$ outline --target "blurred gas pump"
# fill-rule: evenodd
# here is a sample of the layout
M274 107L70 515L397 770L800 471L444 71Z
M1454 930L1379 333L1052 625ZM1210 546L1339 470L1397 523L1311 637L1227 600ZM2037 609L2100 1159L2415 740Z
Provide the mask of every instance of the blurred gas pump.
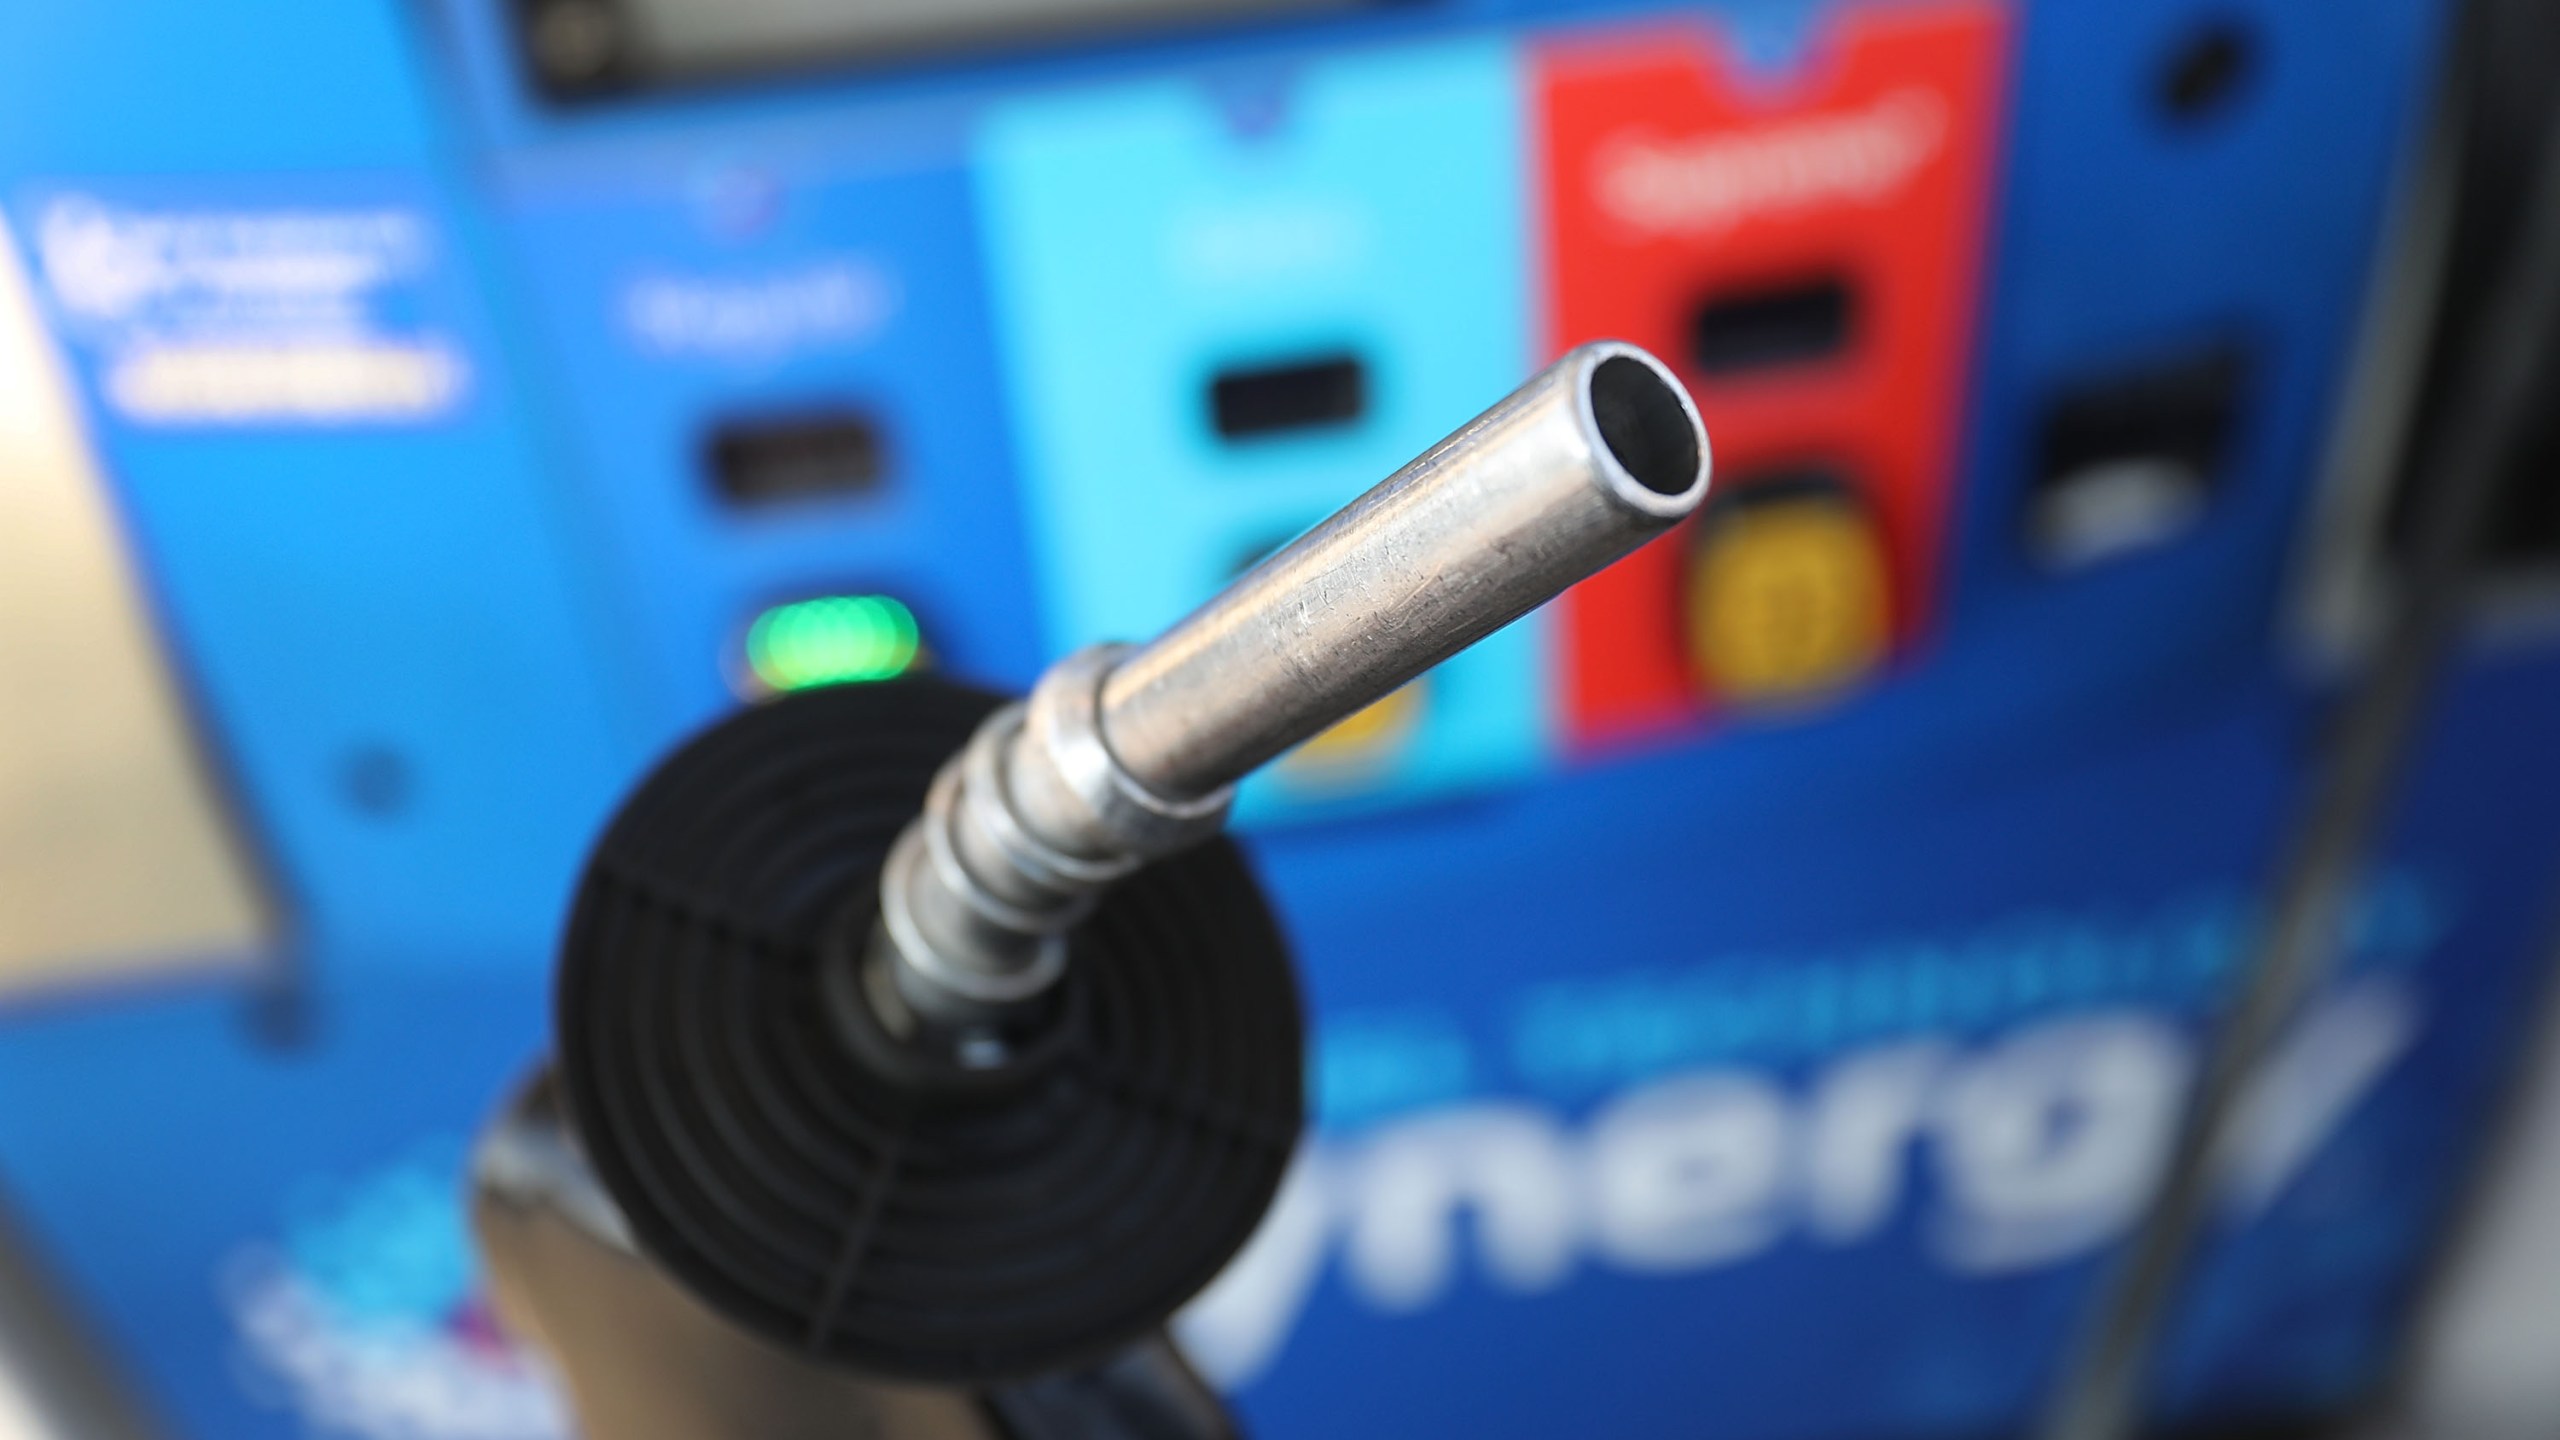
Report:
M639 786L590 858L563 948L553 1062L494 1123L475 1164L476 1220L505 1320L557 1363L588 1434L616 1437L1209 1437L1235 1433L1220 1403L1164 1339L1164 1322L1239 1250L1270 1203L1302 1129L1302 1024L1287 948L1256 882L1222 829L1237 781L1680 522L1705 496L1710 453L1694 404L1665 367L1632 346L1582 346L1143 647L1097 647L1065 658L1016 705L930 677L802 692L750 709L696 737Z

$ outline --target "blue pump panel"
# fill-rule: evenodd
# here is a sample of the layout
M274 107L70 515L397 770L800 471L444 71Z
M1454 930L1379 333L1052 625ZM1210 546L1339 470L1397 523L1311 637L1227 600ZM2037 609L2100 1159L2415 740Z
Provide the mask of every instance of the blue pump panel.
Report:
M167 663L287 923L260 978L0 994L0 1194L174 1434L384 1440L553 1440L566 1412L487 1313L459 1204L470 1137L545 1048L549 954L584 847L647 761L692 727L810 670L757 664L757 619L795 600L855 596L917 626L895 659L1014 689L1074 645L1143 636L1507 391L1558 343L1549 216L1568 180L1542 88L1558 54L1690 55L1747 104L1667 153L1723 213L1794 216L1809 239L1758 278L1782 293L1858 259L1876 129L1930 102L1824 107L1825 84L1937 25L1997 42L1998 113L1974 225L1982 239L1928 619L1866 684L1606 745L1574 740L1574 627L1542 613L1457 659L1248 789L1246 839L1300 954L1315 1017L1314 1132L1270 1223L1177 1331L1261 1435L1717 1433L1762 1440L2014 1431L2043 1399L2191 1082L2205 1024L2242 958L2340 691L2293 626L2374 297L2387 273L2450 6L2430 0L1827 0L1678 7L1556 0L1348 7L670 82L543 75L511 3L278 0L254 22L169 0L0 15L0 204L79 398ZM2560 649L2527 641L2457 655L2330 983L2260 1078L2159 1389L2195 1424L2348 1414L2398 1349L2528 1021L2560 858ZM1786 374L1702 383L1709 426L1746 434L1790 403ZM1861 452L1819 412L1794 465Z
M2282 4L2251 7L2241 28L2217 6L2031 7L2022 14L2009 171L1994 259L1998 296L1984 330L1965 502L1978 517L1960 532L1952 600L1989 664L2070 656L2043 692L2072 716L2042 710L2033 724L2042 735L2083 735L2091 723L2151 724L2157 708L2263 674L2278 646L2285 584L2299 581L2308 493L2330 463L2356 334L2375 280L2376 250L2335 243L2341 227L2371 237L2385 224L2394 165L2302 165L2310 154L2397 156L2414 143L2440 8L2411 0L2374 0L2341 9ZM2076 396L2103 396L2132 378L2181 372L2214 376L2228 391L2231 418L2192 510L2163 542L2076 568L2035 543L2031 530L2043 419ZM2249 46L2219 106L2183 116L2156 98L2179 51L2229 32ZM2066 646L2061 636L2102 634L2104 647Z
M593 526L592 552L615 566L611 584L651 643L653 697L682 733L753 692L739 651L746 628L764 607L816 595L882 592L901 596L922 620L928 645L991 682L1026 685L1041 656L986 298L975 267L952 262L977 244L965 176L951 171L867 174L745 163L667 143L589 183L518 190L506 221L574 420L576 512ZM781 494L723 489L757 482L742 466L825 465L791 446L821 443L826 426L861 427L875 451L869 473L770 478ZM751 450L765 437L783 453L759 459Z
M105 459L119 479L125 517L189 679L224 725L224 753L305 924L322 946L404 943L466 959L542 945L553 924L547 913L597 812L639 751L617 733L605 693L612 666L562 568L563 540L513 376L473 282L474 260L426 175L387 171L286 177L36 182L17 187L11 213L62 339L95 394Z
M978 170L1000 308L1053 645L1062 648L1153 633L1515 386L1531 367L1521 92L1515 56L1498 43L1384 49L1243 77L1182 76L1008 101L985 120ZM1346 788L1373 805L1531 773L1548 749L1543 622L1504 631L1385 704L1370 729L1284 762L1248 792L1247 816L1338 799ZM1273 391L1270 414L1248 414L1256 385ZM1348 394L1299 396L1289 388L1329 385Z

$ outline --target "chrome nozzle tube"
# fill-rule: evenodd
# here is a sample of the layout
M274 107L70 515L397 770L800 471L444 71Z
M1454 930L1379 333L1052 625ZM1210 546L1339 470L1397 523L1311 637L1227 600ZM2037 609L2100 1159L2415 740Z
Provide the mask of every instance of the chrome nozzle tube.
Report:
M1644 351L1609 343L1582 346L1249 573L1114 668L1102 683L1102 735L1131 776L1164 796L1197 797L1220 789L1598 571L1691 512L1706 489L1709 456L1704 430L1680 384Z
M1043 677L1026 703L999 712L938 778L925 812L898 840L884 874L874 966L914 1011L963 1018L1037 996L1064 963L1061 936L1114 878L1220 829L1237 780L1613 562L1694 512L1707 490L1711 452L1690 396L1660 362L1636 347L1607 341L1581 346L1140 648L1101 647L1069 657Z

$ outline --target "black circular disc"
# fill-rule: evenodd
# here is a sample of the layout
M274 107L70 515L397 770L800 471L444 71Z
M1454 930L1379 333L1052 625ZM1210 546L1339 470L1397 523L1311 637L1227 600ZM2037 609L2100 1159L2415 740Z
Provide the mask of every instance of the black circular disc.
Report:
M829 941L873 887L891 840L919 810L932 775L997 701L930 678L811 690L748 709L691 740L632 795L590 859L565 941L558 995L558 1071L588 1158L646 1253L717 1311L784 1346L889 1377L962 1383L1014 1378L1094 1359L1163 1321L1239 1249L1269 1203L1302 1125L1302 1026L1294 979L1276 926L1236 848L1220 839L1148 868L1117 887L1073 937L1057 1025L1037 1061L970 1088L924 1086L848 1046L822 988Z

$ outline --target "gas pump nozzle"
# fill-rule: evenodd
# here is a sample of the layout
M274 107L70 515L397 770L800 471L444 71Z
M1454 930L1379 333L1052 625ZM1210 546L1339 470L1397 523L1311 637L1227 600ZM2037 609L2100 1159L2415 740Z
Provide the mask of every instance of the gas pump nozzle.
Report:
M1630 346L1581 346L1147 644L1072 654L1014 705L929 677L800 693L734 715L669 756L626 803L591 858L562 947L554 1062L501 1114L478 1153L475 1215L503 1316L558 1363L588 1433L630 1440L746 1434L783 1440L1090 1440L1231 1435L1223 1407L1176 1354L1161 1327L1241 1246L1268 1205L1303 1125L1302 1032L1288 953L1248 868L1219 832L1240 778L1617 559L1694 511L1708 486L1708 440L1691 400L1660 362Z

